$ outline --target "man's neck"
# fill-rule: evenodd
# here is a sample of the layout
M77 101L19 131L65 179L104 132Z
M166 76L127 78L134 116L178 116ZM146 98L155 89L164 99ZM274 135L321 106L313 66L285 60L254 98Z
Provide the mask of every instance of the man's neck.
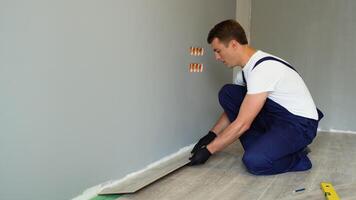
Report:
M247 45L242 48L244 48L241 55L241 61L240 65L242 69L243 68L254 54L257 50Z

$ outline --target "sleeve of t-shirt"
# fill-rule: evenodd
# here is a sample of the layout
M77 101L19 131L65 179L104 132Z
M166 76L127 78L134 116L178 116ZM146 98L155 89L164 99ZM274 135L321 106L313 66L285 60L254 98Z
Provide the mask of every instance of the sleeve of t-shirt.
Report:
M244 86L246 86L244 80L243 82L242 71L239 71L236 75L236 77L234 79L234 84Z
M257 66L249 73L249 77L247 81L247 94L255 94L263 92L270 92L275 90L276 86L280 80L281 80L284 75L285 71L285 66L279 63L272 61L265 61Z

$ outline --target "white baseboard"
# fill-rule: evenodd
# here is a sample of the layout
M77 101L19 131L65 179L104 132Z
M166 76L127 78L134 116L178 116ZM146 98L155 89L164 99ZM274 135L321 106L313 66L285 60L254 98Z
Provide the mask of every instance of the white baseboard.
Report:
M140 179L147 174L153 174L150 172L160 167L165 166L169 166L170 168L169 170L163 171L163 174L160 174L163 176L175 169L179 168L187 162L184 159L182 163L182 158L187 158L188 155L190 155L190 152L194 145L195 144L190 145L185 147L176 152L159 160L136 172L131 173L121 179L112 181L112 180L106 182L90 188L86 190L80 195L71 200L89 200L96 196L104 191L109 191L114 189L119 188L123 185L127 186L132 187L132 182L138 182L134 180ZM152 177L152 179L147 182L158 179L156 177ZM133 187L142 187L140 185ZM171 166L173 162L173 167Z
M325 130L318 128L318 132L324 132L339 133L343 133L352 134L356 134L356 131L345 130L341 130L333 129Z

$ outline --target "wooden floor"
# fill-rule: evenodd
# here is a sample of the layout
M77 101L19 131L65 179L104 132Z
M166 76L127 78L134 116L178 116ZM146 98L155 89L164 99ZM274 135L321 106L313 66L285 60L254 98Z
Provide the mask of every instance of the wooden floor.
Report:
M215 199L224 200L230 199L249 200L274 200L278 199L285 200L324 200L325 198L320 188L320 182L332 182L341 199L346 200L356 199L356 134L324 133L319 133L312 145L310 145L311 152L309 156L313 163L313 168L305 172L291 172L283 174L270 176L257 176L249 174L245 169L241 161L243 149L239 143L232 144L224 151L213 156L203 165L190 167L186 166L157 181L133 194L125 195L119 198L119 200L179 200L185 199L200 200L211 200ZM296 189L305 188L303 192L295 192Z

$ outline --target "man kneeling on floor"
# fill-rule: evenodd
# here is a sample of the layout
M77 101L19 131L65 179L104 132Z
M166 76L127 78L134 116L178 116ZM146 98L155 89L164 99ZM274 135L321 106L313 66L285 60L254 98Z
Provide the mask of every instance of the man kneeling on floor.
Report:
M219 101L224 111L210 132L198 141L192 151L190 165L204 164L212 154L223 149L235 141L239 139L245 151L242 160L249 172L258 175L269 175L293 171L303 171L311 168L312 164L308 157L306 149L316 136L318 124L323 115L316 107L308 88L296 70L288 63L282 59L262 51L252 48L248 43L245 32L238 22L234 20L226 20L216 25L210 30L207 40L214 50L216 60L223 62L229 68L241 66L242 70L237 76L233 84L226 84L219 92Z

